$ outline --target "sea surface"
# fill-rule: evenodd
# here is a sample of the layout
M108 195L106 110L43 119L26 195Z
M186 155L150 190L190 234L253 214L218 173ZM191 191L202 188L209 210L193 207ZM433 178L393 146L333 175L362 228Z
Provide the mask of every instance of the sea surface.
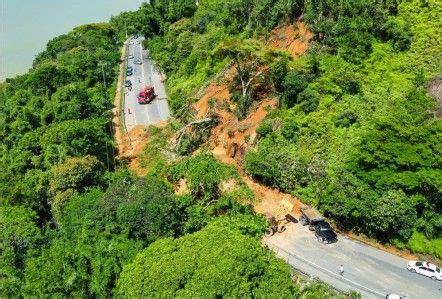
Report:
M112 15L116 15L121 12L135 10L140 6L143 0L0 0L0 82L3 82L6 78L27 72L30 67L35 56L45 48L47 42L51 39L57 36L68 32L75 27L83 24L108 21Z

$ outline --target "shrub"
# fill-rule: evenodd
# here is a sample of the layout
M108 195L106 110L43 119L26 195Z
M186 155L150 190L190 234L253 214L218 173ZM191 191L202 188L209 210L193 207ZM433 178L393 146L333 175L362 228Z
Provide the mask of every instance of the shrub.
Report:
M286 298L295 296L298 292L290 277L290 267L284 262L276 258L273 252L263 248L260 241L256 236L256 229L250 230L250 219L239 218L238 220L221 218L200 231L177 239L163 239L156 242L137 255L134 262L125 266L117 283L117 294L132 297L154 296L159 297L187 297L191 296L212 297L220 296L247 297L273 297ZM251 232L254 236L246 235Z
M290 71L284 78L282 85L282 97L284 106L289 108L293 106L298 103L298 96L307 86L307 81L301 73L294 71Z

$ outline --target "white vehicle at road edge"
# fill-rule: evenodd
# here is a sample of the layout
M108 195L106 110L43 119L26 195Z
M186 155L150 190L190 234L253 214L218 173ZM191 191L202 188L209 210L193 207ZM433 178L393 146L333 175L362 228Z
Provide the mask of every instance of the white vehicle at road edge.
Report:
M442 274L440 268L436 266L436 265L426 261L411 261L407 263L407 268L411 273L416 273L429 277L434 280L442 280Z

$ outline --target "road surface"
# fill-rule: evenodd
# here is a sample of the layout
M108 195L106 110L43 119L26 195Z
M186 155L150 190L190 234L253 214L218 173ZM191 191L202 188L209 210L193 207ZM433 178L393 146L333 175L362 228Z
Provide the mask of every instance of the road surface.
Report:
M405 295L407 299L420 298L430 299L435 298L442 298L442 281L434 281L427 277L409 272L406 268L407 260L365 245L359 242L351 240L339 235L338 243L325 245L318 242L315 237L313 232L309 231L307 227L303 226L299 223L290 223L285 232L265 239L266 244L271 248L281 257L297 269L330 284L343 291L354 290L360 292L363 298L385 298L386 294L394 293L400 295ZM344 267L344 276L339 276L339 267L342 263Z
M124 113L125 123L128 131L136 125L148 125L155 124L167 120L170 116L170 112L167 101L165 89L161 74L156 68L153 61L149 57L147 50L142 49L142 38L139 38L130 40L128 47L127 65L134 68L133 75L125 78L132 81L132 88L125 88L124 109ZM153 101L148 104L139 104L137 101L137 96L142 87L148 85L153 85L157 96ZM141 59L142 64L135 64L136 59ZM133 58L129 58L129 55L133 55Z

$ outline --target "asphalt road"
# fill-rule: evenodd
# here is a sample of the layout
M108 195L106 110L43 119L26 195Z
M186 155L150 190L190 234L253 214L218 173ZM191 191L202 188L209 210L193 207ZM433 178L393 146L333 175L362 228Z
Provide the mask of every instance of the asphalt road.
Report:
M156 124L166 120L170 117L170 112L167 101L165 89L161 74L156 68L153 61L149 57L147 50L142 48L142 38L133 39L129 42L128 49L127 65L134 67L133 75L125 78L132 81L132 89L125 87L124 112L125 121L128 131L136 125L147 125ZM137 97L139 92L145 85L153 85L155 90L156 98L148 104L138 104ZM135 64L134 61L138 59L142 60L142 64ZM129 58L129 55L133 55L133 58Z
M265 243L276 252L278 256L290 263L293 267L332 285L341 290L355 290L361 293L363 298L385 298L386 294L393 293L404 296L408 299L417 298L442 298L442 281L434 281L427 277L409 272L406 268L407 260L365 245L359 242L348 239L342 236L338 236L338 243L325 245L318 243L312 231L298 223L290 223L285 232L265 239ZM342 263L344 267L344 276L339 276L339 267Z

